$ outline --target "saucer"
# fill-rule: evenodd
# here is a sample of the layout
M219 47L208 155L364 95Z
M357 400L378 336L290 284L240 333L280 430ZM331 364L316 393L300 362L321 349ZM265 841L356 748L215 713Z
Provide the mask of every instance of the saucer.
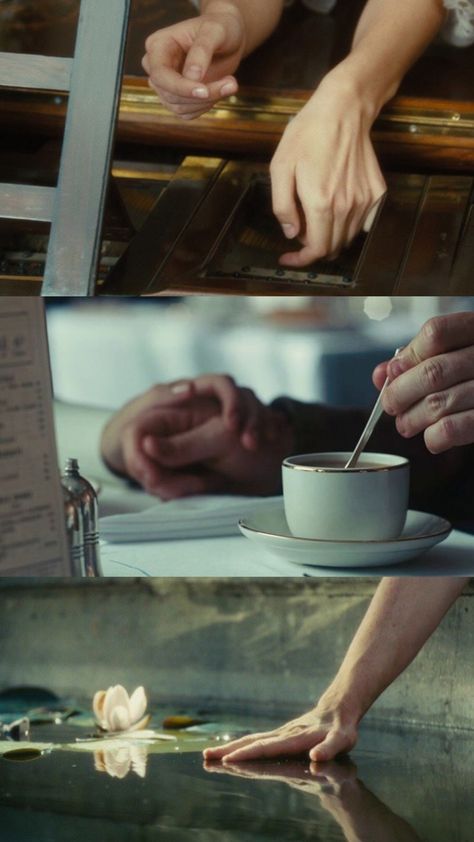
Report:
M239 527L243 535L253 541L272 554L294 563L302 565L355 568L397 564L417 557L448 537L452 528L449 522L437 516L414 511L408 511L405 527L399 538L386 541L332 541L294 537L289 530L285 517L283 500L271 504L239 522Z

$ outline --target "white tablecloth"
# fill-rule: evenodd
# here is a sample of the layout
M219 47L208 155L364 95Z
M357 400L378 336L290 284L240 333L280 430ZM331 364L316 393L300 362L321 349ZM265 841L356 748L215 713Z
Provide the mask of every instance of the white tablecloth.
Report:
M199 577L288 577L311 576L321 577L400 576L428 576L433 575L474 576L474 536L454 530L444 542L413 561L397 565L354 569L319 568L297 565L267 553L246 538L238 534L234 537L195 539L114 544L103 542L101 546L101 557L104 576ZM103 486L99 499L101 516L128 511L142 511L156 504L156 500L145 493L129 488L118 480L112 479Z
M263 552L247 539L241 536L222 538L130 544L104 544L100 550L104 576L191 577L292 577L313 576L317 577L406 576L474 576L474 537L454 530L447 540L416 560L389 567L355 569L313 568L292 564Z

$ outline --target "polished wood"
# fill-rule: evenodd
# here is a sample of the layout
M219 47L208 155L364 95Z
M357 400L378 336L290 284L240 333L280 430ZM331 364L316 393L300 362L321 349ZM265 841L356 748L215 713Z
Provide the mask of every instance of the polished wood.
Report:
M472 213L470 198L474 182L472 178L462 177L433 176L427 179L410 243L408 247L404 264L400 272L395 291L401 295L415 295L426 294L439 295L445 294L456 255L465 240L467 231L463 230L467 215ZM474 292L474 271L473 275L463 293ZM459 280L454 276L453 281L459 284Z
M279 267L277 257L289 248L272 213L268 171L265 164L246 161L216 161L213 173L203 177L205 159L193 159L184 163L153 212L153 224L145 225L134 241L134 261L128 252L116 263L102 287L103 294L146 295L188 293L347 295L411 295L474 294L474 279L467 269L472 249L472 198L474 179L469 176L406 174L389 174L387 195L370 233L359 237L336 261L320 261L305 270L290 270ZM169 208L178 207L180 213L170 219ZM167 236L158 236L163 229Z
M226 156L241 155L269 157L273 151L290 117L299 110L325 73L347 53L356 23L365 0L340 0L330 16L313 14L299 2L286 12L279 28L267 42L243 63L238 75L242 86L241 95L227 105L192 123L184 123L164 110L148 87L141 68L144 40L150 32L193 14L195 9L185 0L134 0L125 63L125 83L121 99L118 136L121 141L163 146L178 145L187 152L196 151ZM426 52L407 75L398 96L385 110L375 129L374 142L386 168L434 169L456 172L474 168L473 133L474 96L474 48L460 50L437 41ZM11 33L12 43L21 38L28 50L38 50L40 43L50 49L60 41L62 49L73 49L71 35L78 0L43 0L40 12L34 0L18 0L18 27ZM62 130L66 100L53 101L38 94L36 98L6 98L0 108L0 124L28 128L34 123L36 131L58 132ZM33 18L36 26L25 26Z

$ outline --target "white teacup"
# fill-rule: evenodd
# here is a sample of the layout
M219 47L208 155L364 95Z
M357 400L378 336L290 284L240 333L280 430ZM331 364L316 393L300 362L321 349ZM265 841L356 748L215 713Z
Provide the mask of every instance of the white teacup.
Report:
M389 540L399 537L404 527L408 507L410 468L408 460L403 457L385 454L363 453L356 467L348 470L343 469L352 453L334 452L293 456L284 460L282 468L285 512L289 529L295 537L325 540L370 541Z

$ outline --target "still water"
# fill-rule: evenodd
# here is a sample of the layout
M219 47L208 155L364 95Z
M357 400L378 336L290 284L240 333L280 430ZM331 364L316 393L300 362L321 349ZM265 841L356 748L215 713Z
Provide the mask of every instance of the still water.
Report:
M474 823L474 735L412 730L363 730L359 746L347 760L312 768L304 759L247 764L229 769L202 763L202 748L229 732L229 726L218 722L199 731L175 732L175 740L149 745L136 743L109 747L110 743L74 743L78 729L70 726L61 732L68 747L53 745L54 728L36 729L34 738L49 748L35 760L33 752L20 763L14 754L0 757L0 837L11 842L100 842L145 842L185 840L192 842L252 842L257 840L347 842L470 842ZM8 743L12 749L21 749L22 743ZM244 724L240 721L233 733L239 733Z

